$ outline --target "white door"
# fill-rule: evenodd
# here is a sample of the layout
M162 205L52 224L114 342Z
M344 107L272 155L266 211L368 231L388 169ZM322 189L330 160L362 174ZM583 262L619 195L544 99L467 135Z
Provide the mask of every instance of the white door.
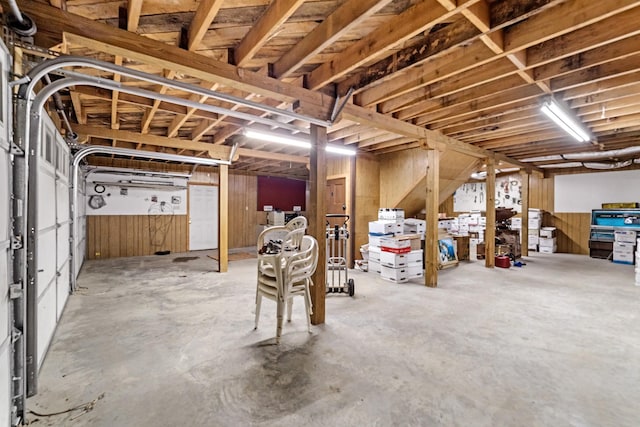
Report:
M189 185L189 250L193 250L218 249L218 187L207 185Z

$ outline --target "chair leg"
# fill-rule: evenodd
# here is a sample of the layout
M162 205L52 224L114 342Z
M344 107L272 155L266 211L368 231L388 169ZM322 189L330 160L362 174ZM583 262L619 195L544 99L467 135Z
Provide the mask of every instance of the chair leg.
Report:
M284 309L283 304L284 306L285 301L278 298L277 301L277 321L276 340L276 344L280 344L280 338L282 333L282 329L283 313Z
M261 294L257 293L256 298L255 320L255 325L254 329L257 329L259 320L261 306L262 296Z
M308 332L311 333L311 325L310 320L312 312L311 306L312 308L310 297L310 291L308 285L306 285L305 288L305 293L304 297L305 301L305 305L306 319L308 328Z
M287 302L287 321L290 322L291 322L292 316L292 312L293 298L289 298Z

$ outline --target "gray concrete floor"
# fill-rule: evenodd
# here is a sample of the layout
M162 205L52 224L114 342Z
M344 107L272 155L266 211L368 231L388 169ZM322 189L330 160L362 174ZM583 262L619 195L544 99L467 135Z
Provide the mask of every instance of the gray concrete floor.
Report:
M634 268L570 254L534 255L526 259L526 267L488 270L479 263L469 263L441 272L438 289L426 288L418 281L401 284L388 283L368 273L354 272L357 296L327 295L327 322L307 334L302 299L295 300L293 322L285 325L281 345L272 345L275 332L275 302L264 300L260 328L254 332L255 259L231 262L228 274L215 273L215 263L201 253L86 262L80 277L81 291L71 297L40 375L40 393L28 402L29 408L39 413L57 412L101 397L87 413L78 410L53 417L29 416L38 425L75 426L454 426L640 426L640 287L633 286ZM171 262L177 256L199 256L187 262Z

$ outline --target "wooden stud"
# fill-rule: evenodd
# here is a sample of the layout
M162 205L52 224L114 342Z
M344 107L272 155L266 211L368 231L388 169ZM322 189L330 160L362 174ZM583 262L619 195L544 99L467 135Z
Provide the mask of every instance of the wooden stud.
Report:
M326 158L327 128L311 124L311 141L309 183L310 190L309 204L307 208L309 223L308 233L317 239L319 247L318 256L318 266L313 277L314 286L310 289L312 293L313 313L311 320L313 324L321 324L325 322L325 310L326 276L325 268L326 258L325 250L326 242L326 229L325 225L326 203L325 197L326 183Z
M496 221L495 198L496 179L495 166L495 160L492 158L486 158L486 169L487 173L486 182L486 219L485 242L485 266L492 269L495 265L495 227Z
M438 235L439 187L439 174L440 152L436 149L429 149L427 152L427 175L426 198L426 225L425 248L425 285L429 287L436 287L438 278L438 261L439 257L438 240Z
M220 165L219 168L219 239L218 247L219 255L219 272L228 272L228 267L229 234L228 232L229 222L229 182L228 165Z

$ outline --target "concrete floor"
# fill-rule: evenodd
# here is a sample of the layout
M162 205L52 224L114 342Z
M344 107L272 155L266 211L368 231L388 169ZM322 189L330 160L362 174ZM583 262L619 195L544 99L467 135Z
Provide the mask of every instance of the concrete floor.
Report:
M275 332L275 302L264 301L260 328L254 332L255 259L231 262L228 274L214 273L214 261L199 253L86 262L80 277L81 291L71 297L41 372L39 394L29 400L29 408L39 413L60 411L102 397L88 413L77 410L54 417L29 416L40 425L71 426L454 426L640 426L640 287L633 286L634 268L582 256L533 254L523 268L487 270L479 263L469 263L441 272L438 289L425 288L419 281L402 284L388 283L368 273L354 272L357 296L327 295L327 324L313 327L312 335L306 332L302 299L295 300L293 322L285 325L281 345L272 345ZM171 262L176 256L200 256L187 262Z

